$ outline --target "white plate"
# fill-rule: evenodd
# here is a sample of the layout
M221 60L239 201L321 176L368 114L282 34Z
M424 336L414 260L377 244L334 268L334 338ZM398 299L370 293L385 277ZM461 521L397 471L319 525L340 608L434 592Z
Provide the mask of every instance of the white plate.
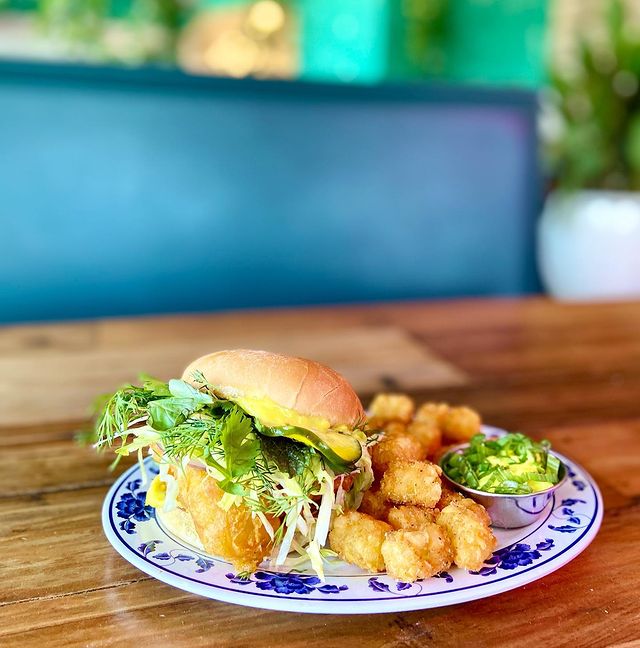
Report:
M602 499L596 484L584 469L559 454L569 469L569 479L556 493L540 520L528 527L512 530L494 529L499 545L492 558L476 573L454 568L438 576L411 584L398 582L382 574L367 573L340 561L333 561L326 570L326 582L321 582L311 570L275 572L266 569L256 572L247 580L238 578L229 563L205 553L173 536L154 515L154 509L144 505L145 495L139 465L134 466L121 475L108 493L103 505L102 518L104 530L109 541L126 560L144 572L170 585L209 598L242 605L283 611L340 614L381 613L439 607L492 596L532 582L554 571L573 559L589 545L600 527L603 512ZM147 471L157 472L157 468L148 457Z

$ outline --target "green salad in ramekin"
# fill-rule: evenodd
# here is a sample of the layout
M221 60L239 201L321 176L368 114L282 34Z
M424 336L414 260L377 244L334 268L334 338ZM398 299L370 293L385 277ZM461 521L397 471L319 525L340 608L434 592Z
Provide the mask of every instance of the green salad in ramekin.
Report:
M500 494L525 495L547 490L559 482L561 462L550 450L549 441L535 441L520 433L508 433L497 437L489 437L479 433L471 438L469 445L458 452L450 453L442 463L442 468L449 479L465 487L489 493Z

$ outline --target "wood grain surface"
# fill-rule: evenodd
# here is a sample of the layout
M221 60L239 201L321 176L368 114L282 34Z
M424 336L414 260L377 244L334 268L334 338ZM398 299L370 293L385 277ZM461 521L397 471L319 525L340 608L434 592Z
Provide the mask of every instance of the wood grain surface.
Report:
M401 304L120 320L0 328L0 646L323 646L560 646L640 645L640 304L560 305L542 299ZM258 347L308 356L333 365L351 380L365 402L379 389L407 390L419 401L436 399L476 406L487 422L550 439L556 448L585 466L598 482L606 505L601 533L582 555L555 573L519 589L479 601L434 610L366 616L304 615L255 610L203 599L159 583L125 562L106 542L100 524L100 504L114 476L106 470L110 459L73 444L73 432L84 423L91 397L145 371L167 378L180 374L184 365L200 353L227 347Z

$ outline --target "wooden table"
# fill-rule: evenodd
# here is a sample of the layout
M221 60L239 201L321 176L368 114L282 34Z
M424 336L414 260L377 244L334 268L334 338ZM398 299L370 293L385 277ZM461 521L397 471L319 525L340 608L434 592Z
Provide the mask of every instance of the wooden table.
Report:
M552 645L593 646L639 641L640 630L640 304L565 306L536 299L522 301L472 301L426 304L408 304L103 321L57 325L0 328L0 644L4 646L134 645L329 646L515 645L536 647ZM607 507L599 537L576 560L542 580L493 598L434 610L360 617L288 614L248 609L203 599L157 582L129 565L109 546L101 530L100 505L114 476L107 471L108 460L73 444L72 434L86 418L86 408L92 397L145 370L165 379L179 374L187 361L204 352L237 346L266 348L301 354L332 364L348 376L365 401L379 388L409 391L418 398L467 403L479 409L487 422L549 438L557 449L583 464L598 481Z

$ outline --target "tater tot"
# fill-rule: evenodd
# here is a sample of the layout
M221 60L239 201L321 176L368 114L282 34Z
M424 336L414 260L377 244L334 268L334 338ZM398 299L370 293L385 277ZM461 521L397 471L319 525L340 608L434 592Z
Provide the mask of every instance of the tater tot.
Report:
M382 545L382 552L387 572L391 577L404 582L413 582L419 579L428 578L450 567L452 560L452 550L448 536L443 529L435 524L429 524L417 531L396 530L387 535Z
M447 486L443 485L441 497L436 506L437 509L442 509L452 502L457 501L461 501L465 499L464 496L459 493L448 488Z
M453 548L453 560L458 567L470 570L479 570L485 561L491 556L496 544L496 539L491 530L476 508L465 503L467 499L462 502L456 501L452 502L443 508L436 520L437 524L446 530Z
M413 416L415 409L414 401L406 394L381 393L375 396L370 405L370 410L373 418L384 422L389 421L400 421L406 423L410 422Z
M474 513L482 522L488 526L491 526L491 520L489 514L483 506L472 499L465 497L460 493L452 490L443 485L442 488L442 494L440 499L435 508L441 510L449 504L453 502L457 503L460 507L468 509Z
M426 459L427 455L425 448L416 438L407 434L400 434L388 437L386 435L380 442L372 446L370 450L373 470L377 477L381 478L391 462L398 460L417 461Z
M331 549L337 553L340 558L365 570L377 572L384 571L385 567L381 549L386 533L392 530L391 526L384 522L374 519L370 516L359 512L351 511L335 518L329 536L329 544Z
M392 421L386 423L383 427L384 433L386 437L396 436L402 434L407 434L407 426L405 423L398 421Z
M428 457L432 457L438 452L442 444L442 434L440 429L434 422L426 421L418 421L416 420L407 426L407 433L417 439L425 448Z
M442 427L444 417L447 413L449 409L449 405L446 403L439 403L427 402L420 406L417 411L415 417L415 421L428 422L432 423L439 427Z
M376 519L386 521L388 512L391 508L391 505L380 491L369 490L364 493L362 501L358 510L363 513L367 514Z
M481 522L487 526L491 526L491 519L488 513L484 507L472 499L463 497L456 501L458 507L466 509L475 515Z
M459 443L468 441L473 436L481 431L481 416L474 410L465 406L459 407L451 407L443 418L442 427L443 436L446 442L451 443Z
M387 499L396 504L409 504L433 509L441 497L441 483L440 479L441 469L433 463L425 461L397 461L391 462L382 479L380 490Z
M389 524L397 530L401 529L408 530L418 530L427 525L435 522L438 512L433 509L426 509L418 506L403 505L390 508L387 513L387 520Z

